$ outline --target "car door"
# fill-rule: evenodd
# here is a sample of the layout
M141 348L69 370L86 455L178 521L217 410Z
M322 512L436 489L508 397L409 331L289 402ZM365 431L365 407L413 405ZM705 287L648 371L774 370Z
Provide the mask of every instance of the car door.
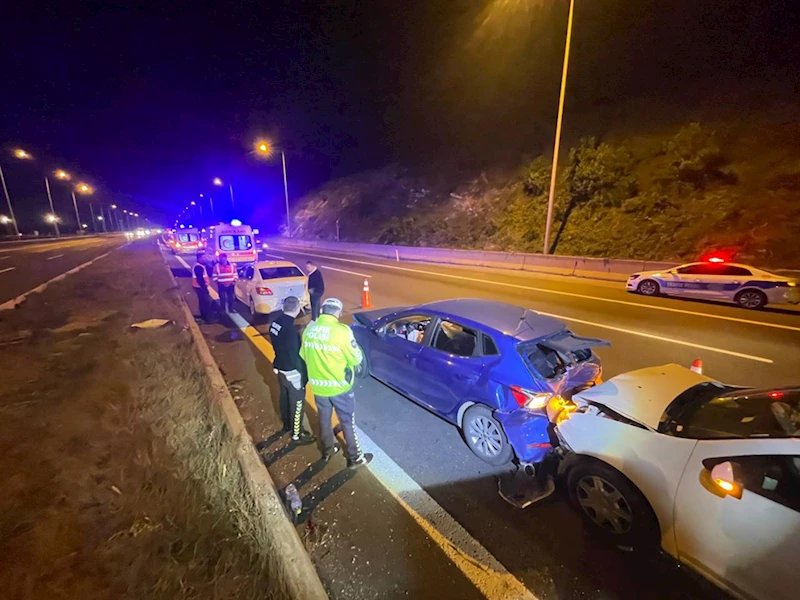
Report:
M409 324L419 322L431 322L431 316L422 314L406 314L388 322L380 327L377 332L378 339L372 342L369 360L372 375L413 399L418 400L417 395L418 387L417 358L423 345L418 341L411 341L405 333Z
M255 273L254 265L245 265L238 270L238 276L239 278L235 285L234 291L236 296L240 301L249 306L250 293Z
M766 600L788 600L796 598L800 584L800 571L797 567L800 554L800 439L751 439L703 440L698 442L681 479L675 503L675 537L680 560L695 567L711 579L743 596ZM742 488L741 498L721 493L709 473L714 466L725 461L735 464Z
M677 268L670 271L665 275L663 283L667 294L672 293L676 295L688 296L700 298L704 298L709 297L709 287L713 265L706 263L696 263Z
M427 338L417 359L417 371L419 375L419 394L421 402L442 416L452 420L461 402L471 389L479 383L484 370L485 360L482 355L479 332L449 319L441 319Z

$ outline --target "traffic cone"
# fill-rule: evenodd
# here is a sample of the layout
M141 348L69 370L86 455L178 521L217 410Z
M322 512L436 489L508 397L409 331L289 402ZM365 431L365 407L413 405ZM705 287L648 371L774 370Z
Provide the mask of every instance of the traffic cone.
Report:
M702 374L703 372L703 364L701 359L695 359L692 363L691 367L691 371L696 372L694 373Z
M362 308L368 309L374 307L371 303L371 299L368 279L365 279L364 281L362 297Z

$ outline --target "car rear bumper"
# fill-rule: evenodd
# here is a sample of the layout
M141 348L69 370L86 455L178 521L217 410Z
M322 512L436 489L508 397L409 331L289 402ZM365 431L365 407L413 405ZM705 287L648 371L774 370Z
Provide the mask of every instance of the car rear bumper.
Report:
M524 409L519 409L508 413L500 411L495 411L495 417L502 424L507 438L520 462L527 463L541 463L552 449L548 428L550 423L546 414Z

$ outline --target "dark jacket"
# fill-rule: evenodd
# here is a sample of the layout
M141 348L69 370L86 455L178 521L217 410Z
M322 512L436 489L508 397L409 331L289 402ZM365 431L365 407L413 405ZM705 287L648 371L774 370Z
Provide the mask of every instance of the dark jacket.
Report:
M298 370L303 376L303 382L306 383L306 365L300 356L301 336L294 323L295 318L282 312L272 323L269 330L272 345L275 351L274 368L281 371L287 371Z
M321 296L324 292L325 287L321 271L318 269L312 273L308 275L308 280L309 294L313 295L317 295Z
M205 280L206 271L204 266L198 263L194 266L193 271L193 275L199 285L200 289L207 289L208 287Z

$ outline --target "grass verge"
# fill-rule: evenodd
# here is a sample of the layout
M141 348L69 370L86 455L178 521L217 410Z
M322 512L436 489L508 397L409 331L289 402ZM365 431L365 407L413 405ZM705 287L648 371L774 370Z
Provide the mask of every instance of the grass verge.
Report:
M209 383L194 350L189 332L180 327L181 307L157 249L136 243L34 296L17 309L0 314L0 477L5 492L0 496L0 577L9 598L283 598L283 592L269 574L270 533L261 524L241 477L233 446L209 397ZM153 317L171 319L173 323L156 330L134 330L129 325Z

